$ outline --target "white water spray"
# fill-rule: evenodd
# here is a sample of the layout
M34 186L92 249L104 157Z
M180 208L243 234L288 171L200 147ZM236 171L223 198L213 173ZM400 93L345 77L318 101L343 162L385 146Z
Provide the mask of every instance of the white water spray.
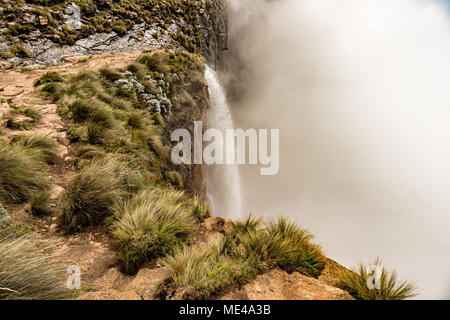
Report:
M241 196L239 172L237 165L225 165L212 165L207 167L207 197L211 204L213 215L225 218L239 218L241 214ZM234 129L234 125L224 92L217 78L216 74L210 67L206 66L205 77L208 84L211 103L206 116L206 124L208 128L212 128L220 130L225 135L225 129ZM226 149L225 153L234 152L234 150ZM218 141L223 149L224 148L223 141Z

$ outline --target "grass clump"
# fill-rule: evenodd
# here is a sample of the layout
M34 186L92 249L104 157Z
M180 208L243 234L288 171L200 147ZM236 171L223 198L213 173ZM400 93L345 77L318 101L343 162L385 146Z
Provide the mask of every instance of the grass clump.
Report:
M251 260L262 270L266 270L275 267L279 267L284 270L290 272L296 271L309 276L315 277L319 276L323 269L325 262L325 258L320 248L316 245L311 243L312 236L307 230L302 228L282 217L275 221L270 221L262 228L261 220L250 217L242 222L234 222L232 230L226 237L224 246L224 250L232 255Z
M51 197L50 193L46 191L45 191L35 193L31 196L30 203L30 210L32 215L37 216L47 215L51 213L52 213L51 202Z
M48 72L34 82L34 86L40 86L48 83L55 82L63 82L64 80L64 79L59 73L54 71L49 71L51 72Z
M262 220L250 216L246 220L233 222L231 226L231 230L226 233L224 239L211 241L207 245L186 247L182 249L177 249L173 255L165 258L164 263L168 270L167 278L158 290L162 297L174 297L182 299L206 299L232 285L242 285L248 282L263 272L278 267L288 272L296 271L309 276L318 276L323 269L325 258L318 247L310 242L312 235L306 230L283 218L263 224Z
M204 245L187 247L183 249L177 248L173 255L165 257L163 261L164 266L168 269L167 277L164 283L160 286L159 291L163 297L172 297L180 299L207 299L213 295L233 284L245 284L257 276L256 268L251 263L251 261L233 258L221 254L222 244L220 240L214 239Z
M53 257L46 254L44 249L38 247L25 238L7 239L0 240L0 300L46 300L63 299L69 297L69 291L64 287L65 273L63 268L58 265Z
M102 159L95 158L91 161L85 164L78 173L68 185L62 199L62 212L59 217L59 221L67 231L72 232L79 230L82 226L97 225L103 222L104 218L109 215L112 205L117 201L125 197L129 196L129 189L134 186L130 184L140 177L139 173L128 165L111 157L107 157Z
M32 136L18 135L11 139L10 143L16 145L21 146L30 150L35 151L31 154L36 155L37 159L47 162L49 164L54 164L58 161L59 157L57 150L57 145L55 141L49 138L42 136Z
M40 156L38 151L32 150L29 148L17 145L11 145L4 143L0 143L0 200L11 203L20 203L30 199L31 195L35 192L46 190L49 185L45 173L45 167L43 162L39 160Z
M176 171L168 171L170 172L166 172L166 176L171 185L179 189L182 189L183 187L183 179L180 173Z
M405 280L399 280L396 272L387 270L382 264L381 259L376 259L370 267L361 263L357 268L352 271L346 271L341 274L341 287L357 299L364 300L403 300L415 297L418 293L416 286L412 283Z
M184 193L174 191L169 189L157 190L153 187L141 191L135 196L127 201L118 202L113 209L116 220L112 225L112 236L117 239L122 262L122 269L128 273L135 273L141 265L152 258L170 253L176 248L183 246L183 240L189 235L193 228L195 221L192 214L184 204L182 198Z
M31 52L27 49L22 46L18 45L14 45L16 46L11 46L10 49L11 54L20 58L31 58L32 56Z
M199 221L203 221L211 216L211 209L209 205L209 204L203 202L203 200L196 196L195 196L192 202L193 212L194 217L196 217Z

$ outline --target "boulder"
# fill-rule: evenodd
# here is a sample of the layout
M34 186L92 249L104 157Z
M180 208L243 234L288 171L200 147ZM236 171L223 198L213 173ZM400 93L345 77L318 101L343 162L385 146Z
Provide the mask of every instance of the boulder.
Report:
M136 292L142 299L147 300L151 300L155 299L157 285L165 279L166 271L164 268L156 268L154 269L142 268L135 277L126 288L127 290L131 290Z
M296 272L289 274L279 269L275 269L258 276L256 279L239 290L233 291L221 297L221 300L311 300L354 300L354 298L347 292L338 288L330 286L314 278L308 277Z

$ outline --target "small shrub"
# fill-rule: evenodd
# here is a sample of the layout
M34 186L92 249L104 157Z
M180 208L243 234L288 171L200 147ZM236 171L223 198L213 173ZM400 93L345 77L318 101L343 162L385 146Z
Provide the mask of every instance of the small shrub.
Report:
M17 239L6 239L0 240L0 299L13 300L51 300L69 298L69 292L65 287L65 273L63 268L58 265L52 256L45 254L44 250L39 248L28 240L23 238Z
M117 219L112 226L112 234L118 240L122 263L123 270L128 273L135 273L143 263L154 257L167 254L171 252L177 247L182 246L182 240L188 236L192 229L194 224L194 220L191 214L180 201L181 194L168 190L161 193L151 189L147 189L142 191L128 201L119 203L113 208L114 214Z
M376 259L370 269L363 264L360 264L356 270L343 272L341 275L341 287L357 299L366 300L402 300L412 298L416 296L418 292L416 287L414 284L407 281L399 281L396 271L388 271L382 264L381 259Z
M68 137L71 142L84 142L88 141L88 130L87 126L71 125L70 124L67 130Z
M7 212L6 210L0 202L0 230L3 231L10 223L10 217ZM0 236L3 236L1 232L0 231Z

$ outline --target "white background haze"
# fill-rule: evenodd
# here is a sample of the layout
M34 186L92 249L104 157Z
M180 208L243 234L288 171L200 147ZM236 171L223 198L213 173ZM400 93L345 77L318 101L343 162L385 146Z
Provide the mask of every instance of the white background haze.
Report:
M450 298L450 16L443 5L431 0L282 0L274 1L252 0L228 0L230 15L229 71L223 78L230 95L235 126L239 128L280 128L280 173L272 178L259 176L259 166L241 168L241 175L244 212L269 217L286 215L309 227L330 257L347 266L352 266L360 261L369 262L379 255L386 265L394 267L402 278L413 279L422 290L421 298Z

